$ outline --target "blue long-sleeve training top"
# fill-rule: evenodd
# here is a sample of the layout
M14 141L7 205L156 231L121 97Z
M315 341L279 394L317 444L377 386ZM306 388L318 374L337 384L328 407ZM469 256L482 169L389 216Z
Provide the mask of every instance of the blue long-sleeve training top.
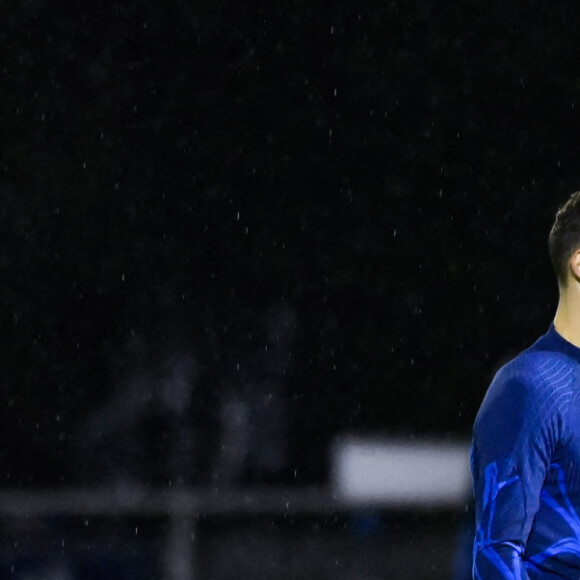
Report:
M489 388L475 421L471 460L476 508L476 534L474 546L473 579L478 580L519 580L580 579L580 425L580 350L558 334L553 326L533 345L499 370Z

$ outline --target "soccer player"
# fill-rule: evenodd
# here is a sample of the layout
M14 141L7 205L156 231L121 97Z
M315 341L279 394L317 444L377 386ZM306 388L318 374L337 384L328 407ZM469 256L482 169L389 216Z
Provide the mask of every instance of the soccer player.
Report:
M473 578L477 580L580 580L580 192L576 192L559 210L549 236L549 248L559 287L559 302L554 321L545 335L499 370L489 388L475 421L471 460L476 507L476 535L474 545Z

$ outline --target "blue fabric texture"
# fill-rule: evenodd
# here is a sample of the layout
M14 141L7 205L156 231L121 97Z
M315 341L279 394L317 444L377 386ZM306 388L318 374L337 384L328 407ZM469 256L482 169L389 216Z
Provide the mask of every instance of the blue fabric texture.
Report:
M471 460L476 509L476 532L474 545L473 580L517 580L580 579L580 430L580 349L565 340L552 327L534 344L500 369L490 386L475 421Z

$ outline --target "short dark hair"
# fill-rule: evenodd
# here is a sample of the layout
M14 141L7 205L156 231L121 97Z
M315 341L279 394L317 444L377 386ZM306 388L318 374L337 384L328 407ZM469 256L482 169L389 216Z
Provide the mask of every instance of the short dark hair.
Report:
M565 287L568 281L569 261L573 253L580 248L580 190L571 195L569 199L560 208L556 213L555 220L549 235L549 250L552 263L560 284Z

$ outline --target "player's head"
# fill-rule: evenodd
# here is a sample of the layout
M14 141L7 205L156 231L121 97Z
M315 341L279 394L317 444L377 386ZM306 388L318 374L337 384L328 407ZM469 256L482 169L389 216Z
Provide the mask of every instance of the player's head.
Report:
M567 288L570 276L576 276L580 281L580 191L572 194L563 206L557 212L549 237L549 249L551 260L561 288Z

